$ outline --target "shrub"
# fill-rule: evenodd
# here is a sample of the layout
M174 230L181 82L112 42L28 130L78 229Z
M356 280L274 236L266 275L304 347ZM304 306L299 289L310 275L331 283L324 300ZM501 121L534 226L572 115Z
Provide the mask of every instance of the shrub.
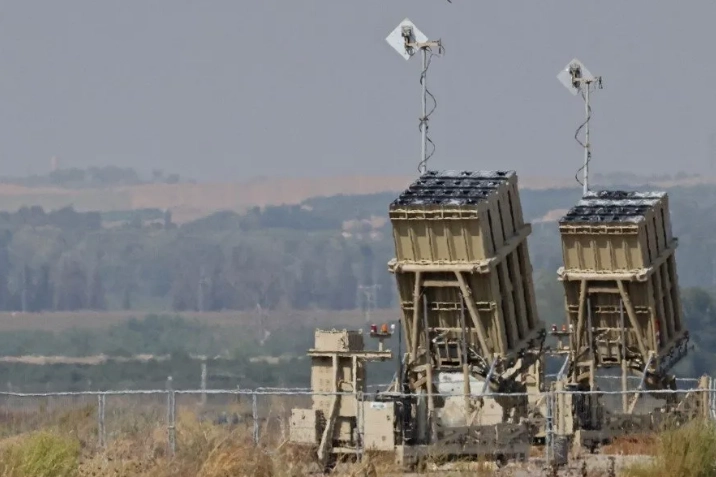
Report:
M72 477L77 476L80 451L80 446L77 440L48 432L38 432L21 437L10 443L0 451L0 474L4 477Z
M708 477L713 476L716 469L716 425L708 421L702 420L695 420L681 427L664 432L658 439L656 456L651 463L639 465L626 469L626 475L632 477L669 477L673 476L686 477Z

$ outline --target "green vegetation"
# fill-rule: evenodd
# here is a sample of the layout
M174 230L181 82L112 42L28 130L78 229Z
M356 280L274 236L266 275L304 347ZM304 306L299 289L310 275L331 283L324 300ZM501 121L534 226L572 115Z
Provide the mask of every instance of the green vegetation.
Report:
M168 376L172 377L172 386L177 389L200 389L201 370L199 361L184 355L176 355L167 360L154 360L147 362L116 362L112 361L96 365L62 364L41 365L14 363L4 363L0 365L0 377L7 386L3 391L24 392L90 391L103 390L148 389L165 389ZM296 358L282 362L282 366L261 361L252 362L244 357L209 361L208 366L207 387L211 389L254 389L260 387L277 387L306 388L310 380L308 360Z
M174 184L180 182L180 176L176 174L166 174L160 170L153 170L150 178L142 178L141 174L132 168L113 166L100 166L102 167L76 168L59 168L47 174L39 175L37 174L25 177L0 177L0 183L16 184L28 187L56 187L76 189L81 188L101 188L105 187L135 185L150 183L161 183Z
M377 307L388 308L395 305L395 286L385 264L393 255L392 236L386 210L394 194L310 198L301 205L254 208L241 214L224 210L177 227L170 215L154 209L107 213L79 213L70 208L47 212L39 207L23 208L14 213L0 213L0 310L29 311L130 309L166 311L213 311L229 309L353 309L362 304L356 286L375 283L381 285L377 298ZM708 259L715 247L713 223L702 218L716 215L716 186L695 186L670 189L674 229L681 242L678 257L681 286L692 287L716 284L716 261ZM556 223L537 221L551 211L569 208L580 197L578 188L540 191L525 190L521 193L526 219L535 222L529 244L535 273L552 282L562 257Z
M151 354L160 355L183 352L193 354L217 354L218 349L224 354L237 347L255 346L254 336L248 336L235 330L224 330L175 316L149 315L141 320L134 318L125 323L114 325L106 329L81 329L75 328L57 333L45 331L13 331L0 333L0 348L5 356L40 355L56 355L76 357L104 354L111 356L131 356L141 354Z
M169 456L166 423L161 420L164 410L162 402L136 407L111 407L114 411L121 410L121 414L107 413L106 447L99 447L95 405L72 409L42 410L30 416L18 410L8 417L25 422L27 429L0 440L0 476L5 477L218 477L241 476L264 477L295 477L313 474L318 466L315 452L287 444L284 436L278 426L278 417L287 424L291 407L299 404L291 401L271 401L274 417L259 424L260 442L254 446L251 422L231 426L214 423L212 417L224 412L239 415L251 414L251 404L234 401L197 409L196 405L178 405L176 425L176 456ZM391 460L384 462L371 457L365 463L346 466L331 473L336 476L383 475L399 471Z
M80 455L80 442L75 438L50 432L41 431L30 435L14 443L10 443L7 447L0 451L0 474L4 477L72 477L77 475Z
M13 213L0 213L0 310L32 313L85 310L138 310L161 313L234 310L270 310L277 314L293 310L356 310L367 304L358 285L379 284L375 304L380 309L396 309L396 286L385 265L394 253L387 212L393 193L356 196L316 197L298 205L254 208L242 213L224 211L178 226L167 215L153 209L122 213L79 213L70 208L48 212L39 207L23 208ZM315 323L295 323L277 330L260 346L258 333L214 328L169 316L155 316L102 330L70 330L55 334L48 332L0 332L0 349L3 355L107 355L171 354L172 360L147 364L138 363L122 365L134 370L129 378L118 377L117 363L85 367L64 365L51 371L81 389L89 379L95 389L134 382L155 388L170 373L180 382L196 388L196 366L182 378L183 371L177 371L182 354L219 354L237 361L235 375L252 376L253 382L265 385L293 382L290 376L273 373L271 364L251 364L261 372L255 375L238 361L284 353L300 357L311 344ZM678 266L687 326L696 349L680 364L679 373L694 375L712 372L716 364L716 303L710 287L716 286L716 260L710 259L716 249L716 222L704 218L716 216L716 186L703 186L669 188L674 234L679 237ZM561 249L556 223L538 221L550 211L570 208L580 196L579 188L520 192L526 219L534 223L529 242L540 314L546 324L563 322L562 290L555 273L561 262ZM57 382L46 373L20 364L0 364L0 380L20 383ZM146 379L138 377L143 368Z
M312 345L313 331L306 326L290 325L273 332L261 345L257 339L259 330L240 327L224 327L210 326L176 316L150 315L141 320L136 319L104 329L72 329L56 333L44 331L17 331L0 333L0 348L5 356L49 355L72 357L82 357L104 355L111 357L128 357L140 355L152 355L156 358L146 362L112 360L98 364L58 364L40 365L24 363L0 363L0 382L8 384L11 390L28 392L98 390L138 388L143 389L164 388L168 376L172 376L175 388L199 388L201 371L196 355L210 357L207 385L212 388L252 388L262 386L304 387L309 379L308 361L302 360L306 350ZM252 358L286 355L282 366Z
M135 388L148 389L164 388L167 376L172 376L175 388L199 388L201 372L199 362L190 356L222 357L209 363L208 387L213 388L252 388L262 386L306 387L309 380L309 362L304 358L306 350L312 346L315 327L333 327L329 322L278 320L267 325L271 333L262 341L264 329L259 326L243 324L216 326L175 315L149 315L141 319L133 319L104 328L81 329L75 328L57 332L41 331L0 331L0 348L5 356L49 355L75 357L103 355L114 357L126 357L146 354L165 358L148 362L130 362L110 361L99 364L62 364L40 365L25 363L0 363L0 383L8 383L14 391L98 390ZM694 348L676 369L679 375L686 377L712 373L716 362L716 332L711 324L716 321L716 298L705 290L688 287L682 294L686 322ZM545 323L561 322L562 297L559 284L537 274L538 305ZM397 366L394 361L371 364L370 383L384 383L390 380ZM397 336L386 344L390 349L397 349ZM280 365L264 358L283 357ZM363 326L357 319L354 327Z
M716 472L716 461L714 457L714 450L716 446L716 427L712 421L696 420L676 429L667 431L660 435L654 454L654 460L648 464L636 465L628 469L624 474L629 477L669 477L673 476L688 477L712 477Z
M101 218L103 223L111 223L122 222L128 225L132 224L141 226L144 222L151 221L164 221L171 215L167 216L167 212L154 208L146 208L143 209L107 211L101 212Z
M149 315L142 319L135 319L105 328L89 329L71 329L54 333L46 331L9 331L0 333L0 348L5 356L32 356L95 357L126 358L149 354L155 358L145 361L111 359L96 363L58 363L41 365L25 362L0 362L0 383L8 383L3 391L28 392L141 389L164 389L168 376L172 376L173 386L178 389L199 389L201 376L199 356L208 356L207 387L215 389L225 389L267 387L306 387L310 379L310 368L304 352L313 346L315 324L309 323L286 323L278 326L263 340L258 339L263 331L257 326L214 326L174 315ZM395 362L377 363L371 370L371 383L387 383L395 371ZM268 358L281 358L280 365ZM330 327L330 323L317 323L318 326ZM389 340L388 346L396 345Z

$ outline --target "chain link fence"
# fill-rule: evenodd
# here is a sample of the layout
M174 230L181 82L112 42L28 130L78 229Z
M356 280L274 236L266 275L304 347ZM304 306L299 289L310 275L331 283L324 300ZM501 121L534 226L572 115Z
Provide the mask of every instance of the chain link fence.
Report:
M191 451L198 446L229 440L243 442L250 447L259 447L269 454L275 452L299 434L306 440L316 443L321 440L320 429L326 424L306 418L312 408L328 409L336 395L313 393L307 389L173 390L170 382L166 389L135 391L46 393L0 393L0 438L6 438L40 430L54 429L77 436L87 449L100 449L130 441L147 443L143 448L156 455L171 455ZM466 413L464 395L433 395L437 402L435 418L454 427L469 428L468 435L456 434L447 427L439 427L433 435L434 441L444 446L457 445L469 438L488 447L510 443L510 433L515 433L514 442L519 440L517 425L534 422L532 432L543 437L544 448L532 447L530 455L542 457L547 463L566 463L571 436L576 429L587 446L608 434L615 437L657 433L673 425L678 425L696 417L716 418L716 391L712 382L707 389L668 391L556 391L526 395L487 395L478 412ZM366 417L364 404L381 400L380 394L341 393L339 415L358 415L354 423L342 421L337 432L345 445L360 448L370 437L371 416ZM411 443L420 430L410 413L424 404L415 394L392 394L381 399L396 403L396 420L402 420L401 433L395 435L395 445ZM498 429L494 424L505 421L512 425ZM569 425L565 422L564 409L569 409ZM473 395L473 403L481 400Z

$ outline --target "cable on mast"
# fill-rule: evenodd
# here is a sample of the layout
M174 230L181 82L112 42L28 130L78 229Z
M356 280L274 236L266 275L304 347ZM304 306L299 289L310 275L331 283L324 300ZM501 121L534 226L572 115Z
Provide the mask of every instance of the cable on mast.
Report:
M427 75L433 56L443 56L445 50L440 40L431 41L407 18L385 39L394 49L408 61L419 50L422 58L422 66L420 78L422 113L419 119L419 130L421 134L421 153L418 170L422 175L427 169L427 162L434 155L436 147L434 143L428 135L428 126L429 118L437 107L436 97L427 89ZM428 112L428 97L432 102L432 108ZM427 151L430 144L431 150Z
M589 184L588 180L589 172L589 166L592 157L589 126L592 114L590 99L590 92L596 84L599 90L603 88L601 76L594 77L579 60L573 59L557 76L560 82L574 95L580 93L585 103L585 113L586 119L577 129L574 136L575 139L584 150L584 163L577 171L575 175L575 179L579 184L583 186L583 195L586 195L589 190ZM584 142L579 139L579 135L583 128L585 132ZM583 181L579 181L579 173L583 172Z

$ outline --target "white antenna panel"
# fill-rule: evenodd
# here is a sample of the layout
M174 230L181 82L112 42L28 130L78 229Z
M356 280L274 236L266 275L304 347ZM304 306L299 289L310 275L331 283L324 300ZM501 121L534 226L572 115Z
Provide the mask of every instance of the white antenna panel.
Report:
M403 35L403 31L404 27L409 27L411 30L411 43L424 43L428 42L428 37L421 32L407 17L390 33L386 39L389 45L401 55L405 60L409 60L416 51L413 49L406 49L405 42Z
M596 78L588 71L582 62L575 58L557 75L558 80L575 96L581 89L581 83L576 87L573 81L572 71L577 70L581 73L580 78L585 82L590 82L595 81Z

